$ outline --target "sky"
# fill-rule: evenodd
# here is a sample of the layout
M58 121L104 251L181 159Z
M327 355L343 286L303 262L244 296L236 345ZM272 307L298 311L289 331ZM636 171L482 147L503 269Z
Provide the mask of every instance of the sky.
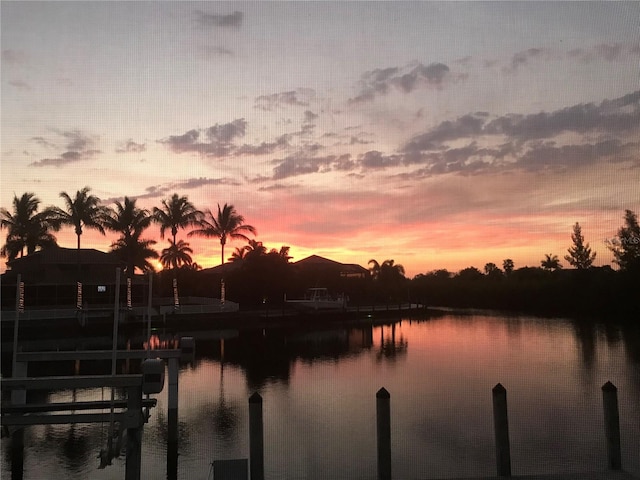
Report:
M1 123L0 206L10 209L13 196L33 191L44 205L64 206L59 192L73 193L87 185L107 205L128 195L149 210L174 193L185 195L201 210L232 203L268 249L288 245L294 262L314 253L348 264L390 259L404 266L408 277L442 268L454 270L512 259L516 267L539 266L545 254L566 255L576 221L596 255L595 265L611 265L612 257L605 244L622 225L625 208L640 214L640 2L133 2L1 2ZM177 237L190 243L197 263L208 268L220 263L219 241L190 237L182 230ZM81 246L106 251L117 236L85 231ZM156 225L147 231L158 251L169 246ZM60 246L76 247L72 228L57 233ZM242 243L233 243L224 251L227 257Z

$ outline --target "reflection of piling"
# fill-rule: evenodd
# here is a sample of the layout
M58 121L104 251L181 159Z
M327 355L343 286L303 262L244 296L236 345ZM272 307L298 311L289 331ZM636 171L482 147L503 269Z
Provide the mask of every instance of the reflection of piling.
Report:
M23 480L24 454L24 427L19 427L11 434L11 479ZM14 351L14 362L12 374L14 378L22 378L27 377L27 372L28 364L24 362L19 362L15 360L16 354ZM22 405L26 404L26 390L22 389L16 389L11 392L11 401L12 405Z
M142 434L142 424L127 428L126 464L125 473L127 480L139 480L141 477L141 456ZM141 412L142 408L142 386L128 387L127 412Z
M496 451L497 475L511 477L510 449L509 440L508 423L507 408L506 389L499 383L492 389L493 399L493 409Z
M608 380L602 387L606 439L607 447L607 454L608 468L612 470L621 470L621 448L620 435L619 414L617 396L617 388Z
M168 363L169 382L168 389L168 410L167 414L168 428L167 455L167 479L173 479L177 478L178 455L178 380L179 358L169 358Z
M378 476L378 480L391 480L391 439L390 416L390 394L383 386L376 394L377 439L377 454Z
M263 434L263 419L262 398L259 393L255 392L249 399L249 425L250 447L250 480L264 480L264 457Z

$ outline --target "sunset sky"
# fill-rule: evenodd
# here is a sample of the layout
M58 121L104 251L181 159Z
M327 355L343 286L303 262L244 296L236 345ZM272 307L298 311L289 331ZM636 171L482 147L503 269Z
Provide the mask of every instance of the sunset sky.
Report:
M294 2L1 2L1 207L10 208L13 195L34 191L45 205L64 206L58 194L88 186L107 204L129 195L150 210L176 191L202 209L231 202L258 231L257 239L271 249L289 244L294 262L312 254L366 266L369 259L393 259L404 266L409 277L438 268L453 270L513 259L516 267L537 266L547 252L565 257L573 224L579 221L587 241L597 253L596 265L612 264L604 242L623 224L624 209L640 210L640 2L469 2ZM219 241L188 238L183 230L178 237L191 242L197 263L208 268L220 263ZM106 251L116 236L86 231L81 245ZM72 228L57 234L61 246L76 247ZM151 227L148 237L158 237L158 227ZM158 238L157 251L169 244Z

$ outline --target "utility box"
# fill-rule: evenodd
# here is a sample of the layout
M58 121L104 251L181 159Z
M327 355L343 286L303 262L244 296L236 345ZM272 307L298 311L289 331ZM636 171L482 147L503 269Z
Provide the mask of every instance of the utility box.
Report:
M217 460L213 462L213 478L216 480L248 480L248 459L234 459L232 460Z
M180 342L181 354L181 358L180 358L182 362L194 362L195 358L195 341L193 337L181 337Z
M142 390L144 394L156 394L161 392L164 386L165 368L164 362L160 359L145 359L142 363L142 371L143 379Z

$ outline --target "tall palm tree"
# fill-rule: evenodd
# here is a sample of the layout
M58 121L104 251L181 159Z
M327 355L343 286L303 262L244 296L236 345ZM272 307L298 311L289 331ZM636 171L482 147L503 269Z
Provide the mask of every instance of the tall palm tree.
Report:
M188 243L181 240L176 243L169 239L169 247L162 250L160 257L160 261L164 268L168 268L177 269L184 265L189 266L193 263L191 255L193 252Z
M0 228L8 230L7 240L0 253L12 260L19 256L23 257L25 249L28 255L38 249L57 245L56 238L49 230L56 230L51 207L38 213L40 201L34 194L27 192L20 197L14 196L12 213L4 208L0 208Z
M104 235L105 231L103 224L104 219L107 212L106 208L100 205L100 200L97 196L89 194L91 188L87 186L82 189L77 191L73 199L67 192L61 192L60 197L64 199L65 205L65 210L54 206L52 210L56 216L55 221L60 225L70 225L74 227L77 238L77 250L80 251L80 241L83 231L83 227L92 228L97 230Z
M218 208L217 215L214 216L210 209L205 210L205 217L197 223L200 227L188 233L188 236L196 236L208 238L219 238L221 246L221 263L224 264L224 248L228 239L234 240L239 239L249 241L245 233L257 234L256 229L250 225L244 224L244 217L238 214L233 205L225 204L222 209L218 203Z
M151 247L156 241L141 238L142 233L149 227L153 219L149 211L136 207L136 200L125 197L123 202L115 201L115 209L110 209L104 220L104 227L109 230L120 234L120 238L110 246L113 252L117 252L127 264L127 274L132 276L136 267L144 271L154 270L147 258L157 258L158 254Z
M195 208L195 206L190 202L186 196L179 196L175 192L170 198L162 201L162 208L154 207L153 212L154 221L160 224L160 235L163 240L166 229L170 228L174 246L176 243L176 236L179 229L195 225L202 219L203 213Z

